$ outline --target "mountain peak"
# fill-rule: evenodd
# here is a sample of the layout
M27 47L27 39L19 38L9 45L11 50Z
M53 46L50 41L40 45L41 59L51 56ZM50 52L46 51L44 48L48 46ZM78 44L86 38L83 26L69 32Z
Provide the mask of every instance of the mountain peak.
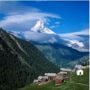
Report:
M45 25L43 21L42 20L38 20L36 23L31 29L32 32L44 33L49 34L55 34L55 32L54 32L47 27Z

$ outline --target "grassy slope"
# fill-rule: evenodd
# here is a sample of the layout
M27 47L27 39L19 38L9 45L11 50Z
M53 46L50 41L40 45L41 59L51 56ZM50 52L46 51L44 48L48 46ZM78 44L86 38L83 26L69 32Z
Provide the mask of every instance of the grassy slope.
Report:
M88 84L89 82L89 73L88 69L86 69L83 76L78 76L74 73L71 73L70 77L72 78L68 81L66 82L65 82L60 86L56 86L55 87L54 82L52 82L48 84L40 86L34 85L28 85L25 87L21 89L18 90L89 90Z

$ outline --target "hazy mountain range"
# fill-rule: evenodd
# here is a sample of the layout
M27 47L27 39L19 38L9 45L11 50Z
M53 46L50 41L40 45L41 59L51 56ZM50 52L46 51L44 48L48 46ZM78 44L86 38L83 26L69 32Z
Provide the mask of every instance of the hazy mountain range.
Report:
M63 44L67 46L75 49L79 51L87 52L89 49L89 37L88 30L86 30L85 34L84 32L82 33L79 32L66 34L57 34L53 31L44 25L44 22L42 20L38 20L36 23L30 30L22 32L14 32L16 31L11 32L13 35L14 33L14 35L29 41L29 40L40 43L56 43Z
M34 44L46 57L48 59L58 65L62 67L73 66L69 64L71 63L69 62L74 61L75 63L75 59L77 61L81 58L85 56L89 57L88 56L89 44L89 39L88 30L85 31L87 32L83 32L83 30L80 34L80 32L65 34L57 34L47 27L45 26L42 20L38 20L35 25L31 28L30 29L30 30L22 32L9 32L16 36L25 40L28 41L32 42L32 44Z

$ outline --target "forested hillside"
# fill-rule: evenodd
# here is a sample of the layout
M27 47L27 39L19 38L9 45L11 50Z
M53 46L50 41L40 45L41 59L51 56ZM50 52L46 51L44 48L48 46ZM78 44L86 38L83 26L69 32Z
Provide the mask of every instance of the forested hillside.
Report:
M86 57L88 58L88 55L90 53L86 52L80 52L76 50L66 46L62 44L55 43L49 44L51 43L46 44L48 43L44 44L41 44L33 42L31 43L34 43L39 50L44 54L46 58L50 60L50 61L55 63L57 65L61 67L74 67L75 65L76 64L81 61L81 62L86 61L86 59L83 58ZM70 63L72 62L78 62L76 63ZM88 59L87 60L88 61Z
M22 40L17 38L12 35L8 34L7 32L2 29L0 29L0 90L18 90L16 89L22 87L27 84L32 83L33 79L34 79L39 75L41 75L45 73L46 72L55 72L59 71L59 68L52 63L48 61L40 51L34 46L29 42Z

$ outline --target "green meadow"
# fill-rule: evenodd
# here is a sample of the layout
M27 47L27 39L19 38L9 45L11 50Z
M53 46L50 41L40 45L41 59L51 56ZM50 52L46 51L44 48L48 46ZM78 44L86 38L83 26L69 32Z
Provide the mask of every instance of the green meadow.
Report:
M37 86L39 85L28 85L23 88L19 89L20 90L89 90L89 69L85 69L84 71L84 75L82 76L78 76L74 73L70 73L70 79L67 81L66 81L59 86L55 86L55 83L53 81L45 85Z

